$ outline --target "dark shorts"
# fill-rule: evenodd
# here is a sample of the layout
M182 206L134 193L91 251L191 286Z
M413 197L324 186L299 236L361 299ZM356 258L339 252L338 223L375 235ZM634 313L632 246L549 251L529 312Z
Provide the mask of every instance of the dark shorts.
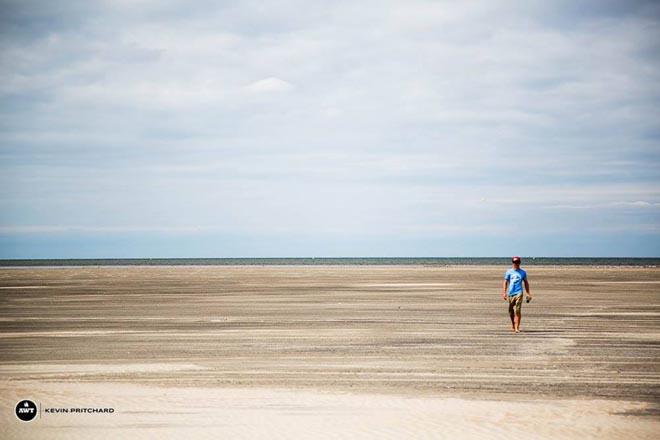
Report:
M513 296L508 296L509 307L510 309L515 308L516 313L520 313L523 301L523 293L521 292L520 294Z

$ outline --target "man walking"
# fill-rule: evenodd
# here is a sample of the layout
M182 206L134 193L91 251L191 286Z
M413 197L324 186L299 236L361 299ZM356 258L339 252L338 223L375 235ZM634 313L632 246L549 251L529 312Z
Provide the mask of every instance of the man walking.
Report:
M521 258L515 255L512 259L512 268L507 270L504 277L502 298L509 301L509 313L512 325L512 330L515 334L520 332L521 310L523 299L523 282L524 288L527 293L527 302L529 302L532 298L526 272L520 268L521 262Z

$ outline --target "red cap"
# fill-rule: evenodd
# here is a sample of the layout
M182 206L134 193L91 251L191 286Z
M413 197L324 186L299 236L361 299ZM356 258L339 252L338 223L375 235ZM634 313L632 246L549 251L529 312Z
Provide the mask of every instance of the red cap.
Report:
M514 256L512 257L512 261L513 263L517 262L519 263L521 262L521 258L518 256Z

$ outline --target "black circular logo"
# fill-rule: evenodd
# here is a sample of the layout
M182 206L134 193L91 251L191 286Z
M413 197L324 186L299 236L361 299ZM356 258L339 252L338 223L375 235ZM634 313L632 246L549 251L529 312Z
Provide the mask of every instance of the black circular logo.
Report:
M32 421L37 415L37 408L36 404L32 401L27 399L21 401L16 405L15 410L16 416L21 420L27 422Z

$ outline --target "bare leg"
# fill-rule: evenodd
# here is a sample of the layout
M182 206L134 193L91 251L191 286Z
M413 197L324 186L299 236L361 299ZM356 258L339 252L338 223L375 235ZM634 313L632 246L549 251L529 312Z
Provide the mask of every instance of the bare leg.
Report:
M514 327L515 331L519 332L520 330L521 317L521 313L517 313L515 314Z
M514 333L516 328L515 317L515 312L513 304L509 304L509 313L512 325L512 330Z

